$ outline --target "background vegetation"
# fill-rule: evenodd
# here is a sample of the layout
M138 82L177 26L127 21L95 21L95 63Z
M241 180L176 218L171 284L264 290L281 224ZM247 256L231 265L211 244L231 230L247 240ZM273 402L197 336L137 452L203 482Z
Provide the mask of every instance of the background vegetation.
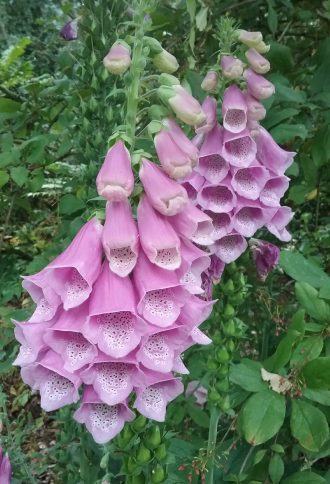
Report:
M49 415L40 410L38 397L31 394L11 365L17 351L11 318L23 320L31 313L31 302L21 290L20 275L36 272L64 247L91 213L102 208L97 200L94 179L105 152L108 138L120 123L121 94L112 77L104 72L101 60L121 31L129 30L129 14L125 1L85 0L84 5L74 1L9 0L0 4L2 23L0 27L0 226L0 442L10 454L14 468L14 483L60 483L123 482L122 474L131 475L132 483L142 469L166 470L165 483L201 482L209 458L215 461L215 482L314 484L330 481L330 435L330 279L329 275L330 217L330 2L315 0L212 0L162 1L152 16L153 34L179 59L181 76L189 84L195 96L201 98L200 82L208 66L215 64L219 47L225 49L226 40L219 24L221 17L230 15L242 28L261 31L272 47L268 56L273 67L269 77L276 86L276 95L267 103L268 113L263 123L281 145L299 153L288 174L292 179L286 202L296 212L291 227L293 241L282 248L280 267L263 284L258 280L249 253L228 268L215 293L221 302L204 328L215 338L211 347L188 350L186 358L191 374L185 380L199 380L209 391L207 404L201 409L192 398L180 397L170 405L166 425L159 428L141 421L135 422L108 446L97 446L65 409ZM211 405L221 410L217 447L206 452ZM81 14L78 41L66 42L60 38L59 31L64 22ZM261 367L284 378L265 382L261 377ZM285 391L277 387L289 381Z

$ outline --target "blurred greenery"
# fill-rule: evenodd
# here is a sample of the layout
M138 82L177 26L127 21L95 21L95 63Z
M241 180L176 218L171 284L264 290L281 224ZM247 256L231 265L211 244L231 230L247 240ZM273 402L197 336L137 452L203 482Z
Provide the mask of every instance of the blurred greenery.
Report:
M216 64L219 48L225 49L226 35L221 29L220 18L229 16L242 28L262 32L271 49L268 55L272 68L269 78L276 86L276 94L265 103L268 111L263 124L284 148L298 153L288 173L292 181L285 201L296 213L290 227L294 239L282 247L280 266L263 284L257 280L252 261L247 254L236 264L227 269L215 294L221 301L204 327L215 339L211 347L190 349L185 356L190 373L186 381L199 380L209 390L209 403L216 402L222 408L215 457L216 471L215 482L278 483L330 483L330 445L328 424L330 417L330 279L329 275L330 217L330 2L318 0L163 0L152 14L153 34L180 62L180 74L196 97L202 97L200 83L207 69ZM14 468L14 483L46 482L75 484L108 481L119 483L122 457L136 451L142 437L133 429L134 439L123 444L122 436L106 448L95 445L85 431L72 420L70 408L48 415L40 410L37 399L21 381L17 370L10 367L17 351L11 318L23 320L31 313L31 301L21 289L20 275L35 273L64 248L86 219L104 206L97 200L94 179L108 145L108 139L121 125L125 87L104 70L101 60L118 36L132 33L127 1L94 0L76 1L9 0L0 4L0 226L0 441L10 454ZM166 425L160 427L167 450L168 483L200 482L207 462L206 449L209 407L198 408L192 398L182 396L170 405ZM66 43L58 34L64 23L80 15L78 40ZM136 148L148 149L150 141L145 134L143 116L140 125L142 135ZM280 380L289 383L285 391L274 391ZM261 367L273 377L266 383L261 377ZM226 317L230 306L235 307L235 318ZM260 237L277 243L267 234Z

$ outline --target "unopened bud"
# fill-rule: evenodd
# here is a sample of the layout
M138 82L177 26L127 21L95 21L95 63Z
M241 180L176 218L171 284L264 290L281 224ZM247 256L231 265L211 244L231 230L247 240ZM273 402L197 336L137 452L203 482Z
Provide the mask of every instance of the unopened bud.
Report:
M164 49L159 53L157 54L153 57L153 62L156 68L160 70L161 72L171 74L175 72L176 72L179 67L176 57Z
M219 77L217 72L216 72L212 70L208 72L207 73L203 80L201 84L201 88L205 91L208 92L212 92L216 90L218 85L218 81Z
M259 43L263 41L263 37L261 32L250 32L242 29L237 31L238 36L238 40L249 47L253 47L255 48Z
M223 75L228 79L233 80L241 78L244 68L243 62L239 59L235 57L229 56L223 56L222 55L220 64L221 66Z
M108 54L103 58L103 63L107 70L113 74L120 75L126 72L129 67L131 63L130 50L129 46L123 41L119 41L113 45L110 50Z

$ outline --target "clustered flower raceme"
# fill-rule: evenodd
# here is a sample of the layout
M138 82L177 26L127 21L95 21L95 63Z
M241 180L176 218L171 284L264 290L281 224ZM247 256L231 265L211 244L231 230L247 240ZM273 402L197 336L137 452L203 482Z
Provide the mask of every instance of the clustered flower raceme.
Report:
M198 296L203 293L201 275L209 266L209 256L194 243L208 246L213 228L210 218L192 204L183 186L169 177L161 167L146 159L142 160L139 174L144 190L137 208L137 222L133 217L129 197L135 187L129 152L120 139L109 149L96 181L98 193L107 199L105 226L95 218L85 224L65 251L37 274L24 277L23 285L36 303L36 309L28 322L15 322L17 339L21 345L15 364L20 366L23 380L34 390L40 392L42 408L49 412L80 400L80 389L83 384L82 399L74 417L78 422L84 423L97 443L105 443L115 436L134 415L128 406L135 392L134 407L144 416L160 421L165 420L166 404L184 391L182 383L173 373L188 373L180 354L195 343L208 344L212 341L199 329L199 325L207 318L213 308L213 301L206 301ZM197 159L197 149L174 122L169 120L173 135L173 144L180 139L193 159L189 158L194 167ZM169 171L177 169L164 162Z
M189 176L182 182L189 196L195 205L211 218L214 226L213 243L209 248L212 262L210 267L204 276L206 293L211 294L210 281L218 281L225 265L236 260L247 248L247 238L253 237L258 230L264 227L281 241L289 241L291 237L286 228L293 216L291 209L285 206L281 206L280 201L289 186L289 178L283 174L293 161L295 153L286 151L279 146L268 132L258 123L266 116L266 111L260 100L267 98L274 93L274 85L261 75L270 69L269 62L259 53L268 51L260 33L240 31L239 39L249 47L245 54L249 65L244 71L244 64L240 59L226 55L221 58L222 75L230 80L240 80L246 84L245 91L236 85L231 85L225 90L222 103L222 127L217 121L217 101L212 97L207 97L202 106L207 120L197 126L194 143L200 147L198 163ZM265 243L259 245L256 260L259 264L261 277L265 278L267 274L278 262L278 250L275 245ZM260 261L263 252L263 269Z

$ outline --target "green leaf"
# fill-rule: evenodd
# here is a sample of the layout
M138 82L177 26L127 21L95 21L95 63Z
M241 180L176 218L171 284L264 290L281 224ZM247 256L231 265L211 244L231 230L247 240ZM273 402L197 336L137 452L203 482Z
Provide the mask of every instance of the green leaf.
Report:
M20 103L11 99L10 99L2 97L0 99L0 113L3 114L9 114L16 113L20 108Z
M79 211L81 211L85 208L85 204L82 200L78 199L73 195L71 194L67 194L62 197L59 204L59 210L61 214L66 215L70 215Z
M297 472L295 473L283 480L283 484L322 484L326 482L324 478L313 472L308 471L305 471L301 472Z
M200 31L204 31L206 28L207 24L207 20L208 8L206 7L202 7L197 14L195 19L197 28Z
M303 140L307 137L308 132L306 126L303 124L287 124L283 123L271 129L271 133L274 138L279 144L283 144L297 137Z
M325 357L320 357L313 360L306 364L302 370L302 374L308 387L314 389L330 389L330 355Z
M271 64L273 72L278 71L285 73L291 70L294 64L293 58L291 50L288 46L275 42L270 42L271 48L269 52L267 53L267 57Z
M319 356L323 348L323 337L320 335L316 335L314 336L310 336L306 338L297 345L292 355L290 362L290 366L301 366L314 359Z
M295 290L297 299L309 315L319 321L325 322L330 320L330 306L324 301L318 297L318 291L309 284L305 282L295 282Z
M26 182L27 181L29 172L26 167L22 166L17 166L19 167L12 167L10 171L10 173L11 177L16 184L20 187L22 187Z
M256 392L261 391L267 389L267 384L262 380L261 375L261 371L262 365L258 362L251 360L247 359L243 359L239 364L234 365L230 368L229 377L231 381L239 386L245 390L252 392Z
M268 469L269 475L273 484L278 484L280 481L284 473L284 465L283 460L280 455L276 453L271 458L269 463L269 467Z
M6 171L2 170L0 170L0 188L4 186L8 181L10 177L9 178L9 174Z
M303 396L308 399L316 402L322 404L320 405L330 406L330 390L321 389L317 389L305 388L303 391Z
M282 268L289 276L298 281L303 281L309 283L312 287L318 288L330 283L330 278L321 268L298 252L293 252L283 250L285 251L281 251L280 261L280 265Z
M325 416L322 411L309 403L299 400L292 400L292 410L290 424L292 434L298 441L301 446L310 451L315 452L319 451L329 437L329 429L326 417Z
M191 22L193 22L196 12L196 0L186 0L186 7L190 17Z
M278 17L276 12L272 6L270 4L268 8L267 22L270 30L272 34L276 33L278 26Z
M253 446L262 444L274 436L279 430L283 423L285 415L285 398L279 394L269 390L266 390L255 394L250 397L241 410L239 417L239 425L243 433L245 439Z
M267 129L271 129L284 120L288 119L298 114L299 112L300 111L294 108L287 108L283 109L275 108L270 110L267 114L267 116L263 123L263 126Z
M187 406L188 414L197 425L204 428L208 428L209 426L209 417L207 413L200 408L193 404L188 404Z

